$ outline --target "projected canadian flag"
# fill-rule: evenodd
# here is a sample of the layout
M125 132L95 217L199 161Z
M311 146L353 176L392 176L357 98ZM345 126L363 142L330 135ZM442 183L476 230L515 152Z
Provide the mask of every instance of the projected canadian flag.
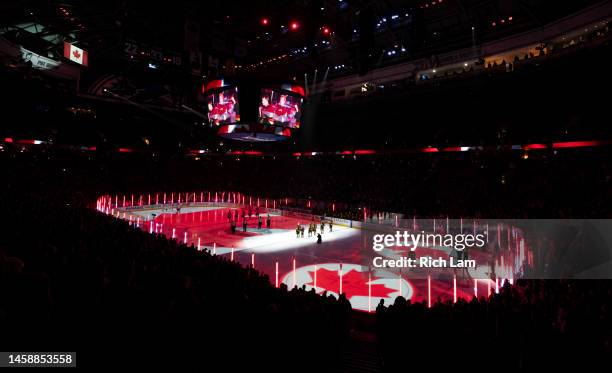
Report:
M84 66L88 66L88 53L84 50L73 45L69 43L65 42L64 45L64 57L72 61Z
M391 289L382 284L371 284L368 290L368 278L364 276L356 270L352 269L343 275L343 291L346 295L347 299L351 300L352 297L357 296L368 296L368 291L370 291L372 296L385 298L390 297L391 293L397 292L397 289ZM329 270L325 268L318 268L317 271L318 288L329 290L338 288L339 280L339 275L337 270ZM309 275L314 279L314 271L309 271ZM314 286L314 281L307 283L307 285ZM371 279L374 281L378 279L376 277Z
M411 299L415 293L415 289L405 278L401 278L396 274L380 270L369 272L368 268L359 264L349 263L321 263L306 265L287 272L281 280L289 288L305 286L306 290L314 289L319 294L326 292L336 297L340 292L344 293L354 309L371 312L382 298L388 304L392 303L399 294L406 299Z

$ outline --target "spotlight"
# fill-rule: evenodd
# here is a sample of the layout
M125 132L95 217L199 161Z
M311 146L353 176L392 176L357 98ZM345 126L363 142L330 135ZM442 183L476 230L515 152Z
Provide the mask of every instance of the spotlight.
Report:
M295 31L296 30L299 28L299 23L295 21L294 21L290 23L290 26L291 30Z
M324 35L329 35L330 33L330 29L326 26L324 26L322 30Z
M270 22L268 18L262 18L261 20L261 24L265 26L267 26L269 23Z

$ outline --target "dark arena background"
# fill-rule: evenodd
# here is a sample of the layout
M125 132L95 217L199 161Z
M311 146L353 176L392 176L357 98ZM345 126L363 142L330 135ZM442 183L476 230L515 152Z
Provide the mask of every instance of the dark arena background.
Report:
M75 367L91 370L145 369L223 371L392 372L446 370L525 371L571 369L591 371L612 363L612 126L610 111L612 1L591 0L556 1L470 0L103 1L14 0L0 3L0 176L0 367Z

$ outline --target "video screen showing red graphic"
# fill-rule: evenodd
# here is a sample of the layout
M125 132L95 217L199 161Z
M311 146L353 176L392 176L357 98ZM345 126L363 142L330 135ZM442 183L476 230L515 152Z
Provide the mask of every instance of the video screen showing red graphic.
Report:
M206 107L208 119L211 124L218 126L236 123L240 121L238 94L238 87L229 87L206 96Z
M264 88L261 92L259 108L259 113L260 123L267 125L291 128L299 128L303 101L303 96L286 90Z

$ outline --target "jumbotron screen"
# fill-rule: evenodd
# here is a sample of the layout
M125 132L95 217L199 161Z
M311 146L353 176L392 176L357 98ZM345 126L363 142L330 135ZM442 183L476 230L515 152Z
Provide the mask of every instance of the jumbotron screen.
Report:
M208 119L211 124L218 126L236 123L240 121L238 94L238 87L229 87L224 89L215 91L207 95L205 99Z
M281 89L275 89L265 88L261 90L261 95L259 107L259 119L261 124L291 128L300 128L300 123L301 113L303 100L303 96L297 93Z

